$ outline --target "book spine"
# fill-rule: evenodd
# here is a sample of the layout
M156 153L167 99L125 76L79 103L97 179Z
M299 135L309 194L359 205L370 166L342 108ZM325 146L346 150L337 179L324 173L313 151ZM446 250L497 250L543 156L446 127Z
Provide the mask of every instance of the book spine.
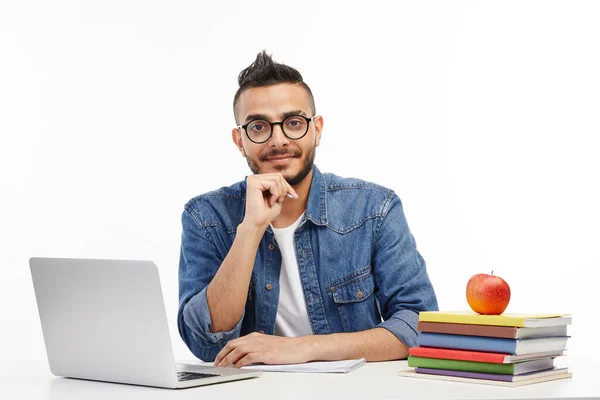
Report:
M463 324L434 322L427 322L419 321L417 327L418 331L423 332L454 334L473 336L496 337L506 338L515 339L519 328L511 327L491 326L483 325Z
M420 312L419 317L419 321L430 322L455 323L460 324L488 325L499 326L520 327L524 327L525 323L524 318L502 316L498 315L456 314L447 314L435 312Z
M479 379L485 379L497 381L504 381L508 382L513 381L514 375L496 374L475 372L447 370L439 369L423 368L417 367L414 372L434 375L451 376L468 378Z
M460 335L455 335L436 333L422 333L418 336L417 345L425 347L436 347L445 348L477 351L509 354L514 355L516 350L516 345L517 341L515 339L495 338Z
M503 364L506 356L505 354L460 350L425 347L414 347L409 349L409 355L422 357L470 361L485 362Z
M461 371L478 372L511 375L514 373L514 364L500 364L476 362L471 361L451 360L437 359L421 357L409 356L408 361L408 366L413 367L428 368Z

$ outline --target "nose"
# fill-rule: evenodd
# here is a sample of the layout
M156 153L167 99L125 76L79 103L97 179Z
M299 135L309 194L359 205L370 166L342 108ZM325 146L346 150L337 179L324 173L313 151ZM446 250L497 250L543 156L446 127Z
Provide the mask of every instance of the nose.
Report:
M273 126L273 130L272 135L269 141L272 147L277 147L283 146L289 144L290 141L285 135L280 124Z

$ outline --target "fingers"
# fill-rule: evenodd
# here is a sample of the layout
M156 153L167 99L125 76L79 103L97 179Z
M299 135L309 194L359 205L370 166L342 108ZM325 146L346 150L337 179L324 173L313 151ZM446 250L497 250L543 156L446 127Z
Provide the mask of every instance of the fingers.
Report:
M233 362L238 360L238 358L241 358L241 355L236 358L236 354L242 353L249 343L249 339L257 336L261 334L256 333L252 333L245 336L229 341L217 355L214 362L214 366L228 366ZM235 353L232 356L231 353Z
M270 191L272 195L269 202L272 207L276 202L282 203L286 196L288 192L287 186L289 186L281 174L273 174L272 178L273 185Z
M221 367L225 367L234 364L234 366L250 353L255 353L254 356L243 362L243 365L247 365L246 363L256 362L255 361L251 361L256 355L257 346L259 346L260 338L265 335L255 332L253 332L245 336L229 341L217 355L213 365Z
M269 364L288 364L308 362L311 358L310 353L310 342L296 338L291 338L279 337L257 333L252 333L243 337L230 341L217 356L215 363L216 366L221 367L234 366L232 367L240 368L250 364L262 363Z
M249 353L237 361L234 365L234 367L239 368L252 364L261 362L260 359L260 355L257 353Z
M291 185L287 182L281 173L275 173L271 174L261 174L252 176L252 181L256 183L257 188L263 192L270 192L269 203L271 207L277 202L283 202L288 195L288 194L293 198L298 198L298 195Z
M219 367L226 367L232 364L236 364L240 359L244 358L247 354L247 350L245 350L244 346L241 346L236 348L224 357L217 365Z
M298 195L291 185L287 182L281 173L276 173L278 174L273 174L277 183L278 187L280 190L280 195L281 201L286 198L288 193L293 197L291 198L298 198Z
M281 173L272 173L270 174L259 174L248 176L246 182L247 186L246 195L246 213L244 218L244 222L261 229L265 229L280 213L282 208L282 204L287 197L298 198L298 194L286 180Z
M283 187L283 186L279 180L276 179L270 182L273 184L271 185L269 190L271 194L271 196L269 200L269 204L271 207L277 202L281 202L282 197L285 197L285 193Z
M226 356L242 344L243 340L246 336L231 340L221 349L221 350L217 355L214 362L214 365L218 365Z
M214 362L214 366L228 366L232 362L231 360L237 361L239 357L235 359L235 354L238 354L240 352L240 348L242 344L240 339L243 338L240 338L229 341L217 355Z
M217 355L213 364L213 365L217 366L227 354L233 350L232 344L231 346L232 341L229 341Z

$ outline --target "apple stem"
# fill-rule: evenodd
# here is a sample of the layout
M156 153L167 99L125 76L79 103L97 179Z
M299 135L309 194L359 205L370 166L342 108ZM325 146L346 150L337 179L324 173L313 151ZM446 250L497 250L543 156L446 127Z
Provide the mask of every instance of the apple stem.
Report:
M493 275L493 269L491 272L491 275Z

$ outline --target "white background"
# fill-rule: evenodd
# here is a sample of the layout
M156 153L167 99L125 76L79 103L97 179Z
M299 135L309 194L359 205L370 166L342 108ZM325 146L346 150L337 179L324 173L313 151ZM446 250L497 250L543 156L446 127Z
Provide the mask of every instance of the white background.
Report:
M191 358L176 329L180 218L184 202L196 195L240 180L250 172L229 138L234 123L231 106L239 72L264 48L277 60L299 69L314 92L318 112L324 116L325 126L316 161L322 171L374 181L396 190L403 201L406 215L444 310L468 308L463 292L471 274L494 271L511 285L512 299L507 311L573 312L570 354L584 354L597 329L600 204L598 145L600 130L600 3L578 1L428 2L321 2L75 1L1 1L0 6L0 352L3 365L47 365L28 264L29 256L153 259L159 266L176 358Z

